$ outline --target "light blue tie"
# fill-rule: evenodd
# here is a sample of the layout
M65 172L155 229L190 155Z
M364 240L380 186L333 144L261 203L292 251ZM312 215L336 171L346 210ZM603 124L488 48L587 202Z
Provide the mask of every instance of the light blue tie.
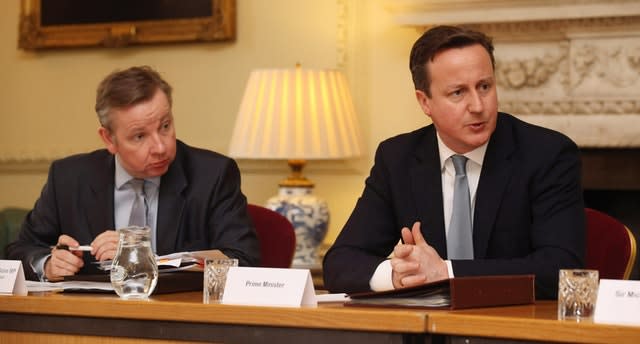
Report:
M147 202L144 190L144 179L132 179L129 181L135 193L135 198L133 203L129 221L129 225L143 227L147 225Z
M466 172L466 165L467 157L460 155L454 155L451 157L455 170L454 193L453 200L452 215L447 238L447 247L448 259L473 259L473 248L472 231L469 187Z

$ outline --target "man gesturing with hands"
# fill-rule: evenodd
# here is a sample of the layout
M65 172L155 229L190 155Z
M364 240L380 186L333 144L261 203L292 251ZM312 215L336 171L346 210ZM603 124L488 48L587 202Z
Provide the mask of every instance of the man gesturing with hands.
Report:
M352 213L335 242L326 254L323 262L324 286L333 292L379 291L412 286L452 277L480 275L535 274L537 298L556 298L559 268L581 268L584 263L585 237L585 219L582 195L579 151L575 143L560 133L526 123L509 114L499 112L492 41L482 33L461 27L436 26L424 33L414 44L410 58L410 67L418 103L432 123L422 128L385 140L378 146L373 167Z
M428 281L434 281L444 279L448 277L446 263L440 257L434 248L429 245L423 236L420 227L420 222L415 222L411 230L406 227L402 228L401 234L404 244L400 244L396 245L393 251L393 257L391 260L391 266L393 270L393 286L396 288L426 283Z

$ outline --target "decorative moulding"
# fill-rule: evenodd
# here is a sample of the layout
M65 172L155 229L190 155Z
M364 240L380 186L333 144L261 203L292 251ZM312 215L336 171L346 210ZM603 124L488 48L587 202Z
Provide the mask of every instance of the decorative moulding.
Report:
M496 63L496 71L501 111L509 112L529 122L558 130L568 135L583 147L640 147L640 72L640 1L634 0L603 1L599 0L550 1L542 0L533 1L523 0L502 1L472 0L432 0L428 1L407 0L389 2L388 8L398 25L411 25L421 32L432 26L441 24L466 25L486 33L494 38Z
M444 24L469 24L567 20L590 18L625 17L640 15L640 2L635 0L497 0L397 0L388 2L387 7L394 16L397 23L401 25L418 26L428 26Z
M338 174L355 174L361 172L358 166L358 160L315 160L308 161L303 172L305 174L312 173L317 175ZM267 174L275 174L279 176L287 175L291 172L286 160L266 160L244 159L236 159L240 169L244 173Z
M0 173L46 173L52 161L74 153L63 154L55 153L13 153L9 154L0 152ZM353 174L361 172L358 163L359 160L318 160L318 161L308 161L306 172L310 172L314 174L321 175L341 173L346 174ZM245 173L267 174L272 173L280 176L288 174L290 170L285 160L254 160L238 159L237 162L241 170Z
M77 154L81 152L88 152L97 148L93 147L87 147L83 150L78 147L63 149L65 148L47 149L35 147L26 147L18 151L13 151L5 149L0 149L0 173L21 173L25 172L32 173L46 173L50 165L53 161L73 154Z
M0 174L3 173L7 174L16 173L46 173L51 163L52 159L34 159L22 158L16 159L12 158L0 157Z
M344 69L347 62L347 54L348 32L349 34L348 25L348 13L349 7L346 0L337 0L337 17L336 40L336 64L338 69Z

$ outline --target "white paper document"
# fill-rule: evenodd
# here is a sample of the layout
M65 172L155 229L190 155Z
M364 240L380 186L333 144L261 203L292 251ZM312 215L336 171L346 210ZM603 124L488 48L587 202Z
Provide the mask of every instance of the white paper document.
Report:
M203 258L196 255L201 251L196 251L194 252L178 252L160 256L156 256L156 261L160 273L167 272L185 271L198 272L203 272ZM110 271L112 263L112 260L106 260L94 263L99 265L99 269L105 271Z
M49 282L31 281L27 280L26 283L27 290L30 292L61 291L67 290L86 291L114 291L114 290L110 282L77 281Z
M343 293L334 293L332 294L316 294L316 299L318 303L343 302L345 302L350 300L349 296L347 294Z

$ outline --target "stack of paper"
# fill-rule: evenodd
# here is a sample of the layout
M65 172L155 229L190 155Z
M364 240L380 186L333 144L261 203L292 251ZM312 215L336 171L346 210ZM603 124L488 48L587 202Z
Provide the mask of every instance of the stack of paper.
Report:
M190 252L179 252L161 256L156 256L156 261L160 273L182 271L187 271L202 272L204 263L202 258L197 257ZM105 271L110 271L112 263L112 259L94 263L99 265L99 269Z
M83 291L112 292L114 290L110 282L79 281L46 282L26 280L27 291L32 292L59 291Z

